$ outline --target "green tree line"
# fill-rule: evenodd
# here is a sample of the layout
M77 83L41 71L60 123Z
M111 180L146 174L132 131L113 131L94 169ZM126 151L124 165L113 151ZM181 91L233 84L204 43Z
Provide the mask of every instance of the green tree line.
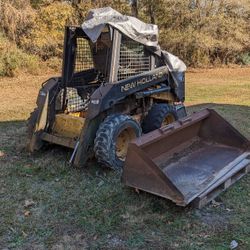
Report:
M13 75L18 67L28 68L29 63L31 66L31 71L34 71L34 66L39 61L46 61L49 66L57 68L60 64L60 59L62 55L64 25L69 24L78 25L84 21L86 15L91 8L97 8L109 6L124 14L131 15L138 15L138 18L146 22L157 24L160 31L159 40L162 48L180 57L188 66L198 67L205 66L203 67L225 64L241 64L246 65L250 64L250 0L140 0L136 1L126 0L73 0L69 1L49 0L0 0L0 75Z

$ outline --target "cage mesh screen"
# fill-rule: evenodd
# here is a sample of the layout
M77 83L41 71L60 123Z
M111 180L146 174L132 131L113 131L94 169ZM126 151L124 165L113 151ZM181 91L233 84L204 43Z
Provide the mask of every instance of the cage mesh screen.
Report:
M75 67L74 69L75 73L94 68L93 58L92 54L88 40L85 39L81 37L77 37L76 40L76 52ZM69 112L76 112L81 111L86 109L88 104L88 97L86 100L79 95L77 89L75 88L66 88L66 110ZM73 82L78 83L80 84L82 80L81 79L81 75L77 76L74 76L72 80Z
M84 96L79 94L78 90L76 88L70 87L66 87L66 88L61 90L58 95L56 101L56 110L60 110L62 106L64 95L64 91L66 90L65 100L66 108L65 106L65 111L70 113L82 111L87 109L89 103L90 97L90 95L87 91Z
M79 37L76 42L77 44L76 54L75 65L75 72L79 72L85 70L90 69L94 67L92 54L91 51L88 40Z
M120 50L120 55L118 73L118 81L120 80L127 79L128 77L136 75L150 70L150 55L146 53L144 46L144 45L138 43L128 38L123 36L122 39Z
M87 70L94 68L93 58L91 49L88 40L87 40L79 36L76 40L76 50L74 66L74 73L71 78L67 84L73 84L74 87L66 87L59 92L57 100L57 110L60 110L60 107L64 107L64 111L72 113L81 111L86 110L89 102L89 95L86 91L86 96L79 95L78 87L81 86L84 81L84 79L81 72ZM64 95L64 91L66 92Z

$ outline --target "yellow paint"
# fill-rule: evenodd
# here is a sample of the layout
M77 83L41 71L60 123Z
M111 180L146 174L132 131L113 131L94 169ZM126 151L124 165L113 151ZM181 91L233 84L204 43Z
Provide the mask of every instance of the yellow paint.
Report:
M83 117L84 118L86 116L87 112L85 111L82 111L78 112L71 112L67 114L75 117Z
M81 112L76 112L72 113L72 112L68 114L75 117L81 117Z
M52 134L60 135L64 137L73 138L78 138L83 127L85 120L85 118L79 117L74 116L65 114L57 114L55 118L55 120L52 131L54 133Z

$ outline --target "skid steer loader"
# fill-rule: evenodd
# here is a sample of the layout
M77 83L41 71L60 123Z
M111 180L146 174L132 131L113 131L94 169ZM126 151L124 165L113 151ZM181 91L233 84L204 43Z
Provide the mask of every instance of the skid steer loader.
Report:
M152 35L144 35L139 42L133 39L133 30L129 32L123 30L126 25L126 21L121 19L122 15L114 11L110 14L108 9L105 20L101 20L103 27L99 30L94 30L101 26L97 22L90 28L67 26L65 30L64 52L62 76L49 79L42 86L37 99L37 107L31 115L29 122L29 140L28 147L30 151L39 150L45 142L62 145L73 149L71 160L77 166L83 165L94 155L100 163L115 169L121 169L125 160L128 144L133 139L138 137L142 134L158 128L164 124L168 124L186 115L184 104L184 72L170 72L168 60L160 48L153 46L156 38L155 25L147 25L141 22L138 27L138 32L142 23L149 31L153 30ZM185 69L185 65L177 58L169 54L168 55L176 61ZM112 22L107 22L107 15L111 16ZM84 25L89 25L87 20ZM115 22L114 17L118 17Z
M249 141L213 110L204 110L187 117L183 103L185 99L185 64L176 57L160 48L158 44L158 30L156 25L146 24L133 17L124 16L109 7L90 11L85 22L80 26L65 26L64 53L63 57L62 76L51 78L43 83L37 99L37 106L30 117L28 125L28 149L32 152L39 149L46 143L58 144L72 149L72 155L70 161L76 166L84 166L89 159L94 157L102 164L116 170L123 169L122 180L125 185L152 193L174 201L178 205L184 206L191 203L201 207L250 171L250 152Z

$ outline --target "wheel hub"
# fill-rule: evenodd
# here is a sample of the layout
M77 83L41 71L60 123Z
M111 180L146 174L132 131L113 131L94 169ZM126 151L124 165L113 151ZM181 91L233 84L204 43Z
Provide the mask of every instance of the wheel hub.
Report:
M120 132L116 140L116 154L119 159L124 161L126 157L128 148L128 145L130 141L136 138L136 136L135 131L131 128L127 128Z

